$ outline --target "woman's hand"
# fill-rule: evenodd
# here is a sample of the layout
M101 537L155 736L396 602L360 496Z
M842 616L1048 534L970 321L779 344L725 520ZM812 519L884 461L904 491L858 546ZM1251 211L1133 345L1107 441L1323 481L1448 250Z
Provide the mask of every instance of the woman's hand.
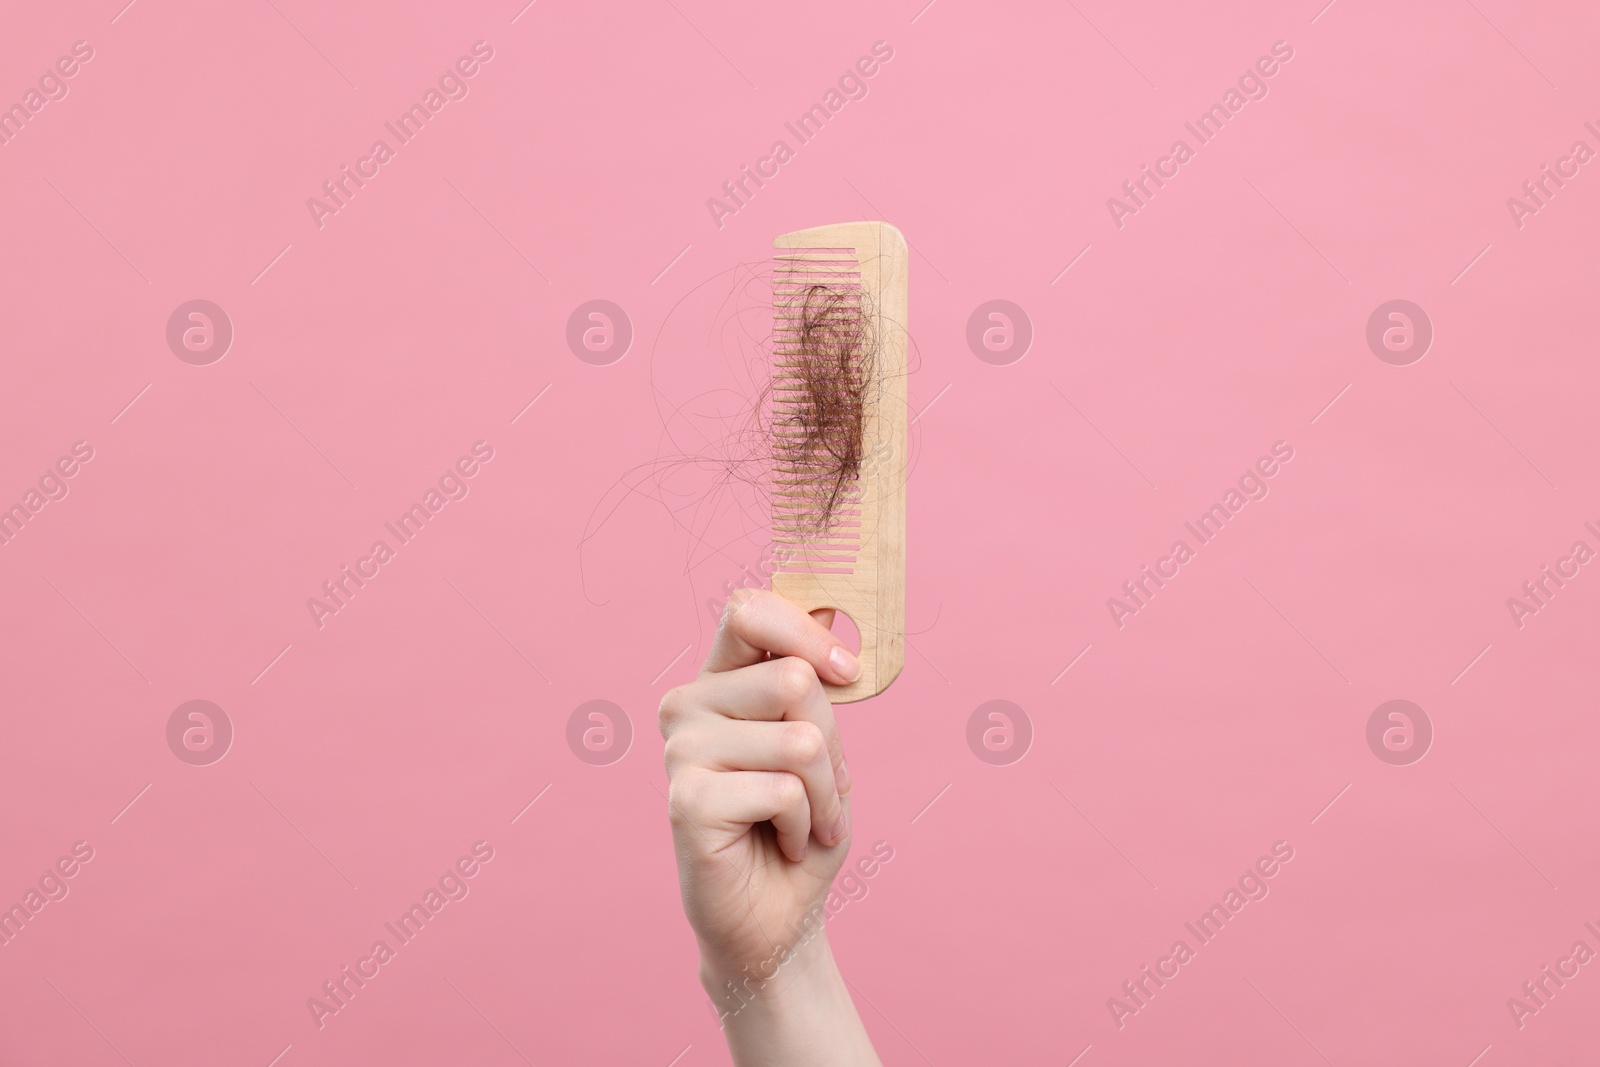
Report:
M824 899L848 852L850 779L831 703L820 680L846 685L859 674L859 663L825 624L770 591L738 590L729 602L701 675L664 696L659 715L670 782L669 804L684 904L701 949L701 980L717 1006L737 1064L878 1064L821 931Z

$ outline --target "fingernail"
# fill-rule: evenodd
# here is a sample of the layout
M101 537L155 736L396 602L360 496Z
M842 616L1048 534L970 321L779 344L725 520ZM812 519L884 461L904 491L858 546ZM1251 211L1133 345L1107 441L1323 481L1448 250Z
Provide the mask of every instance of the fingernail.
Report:
M795 862L802 862L806 857L808 850L808 846L802 846L793 860Z
M848 824L847 817L842 811L838 820L833 829L830 839L835 845L844 838L848 829Z
M835 674L847 683L855 681L859 677L861 669L859 659L842 646L835 646L829 654L829 663Z
M838 792L842 795L850 790L852 783L849 771L845 761L841 759L838 770L836 774L836 783Z

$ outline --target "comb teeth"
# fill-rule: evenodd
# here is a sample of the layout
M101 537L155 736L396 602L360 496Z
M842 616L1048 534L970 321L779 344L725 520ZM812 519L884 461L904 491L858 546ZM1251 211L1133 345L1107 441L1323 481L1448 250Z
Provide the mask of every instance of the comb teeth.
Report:
M846 342L866 337L861 317L863 288L859 257L854 247L785 248L774 255L773 413L776 460L772 494L772 526L776 571L792 573L853 575L860 551L861 483L854 474L834 493L832 456L812 432L819 427L803 379L796 374L805 365L795 358L802 352L802 324L827 328L832 340ZM824 311L807 317L806 302L820 286L834 302ZM820 422L823 428L840 425L840 418Z

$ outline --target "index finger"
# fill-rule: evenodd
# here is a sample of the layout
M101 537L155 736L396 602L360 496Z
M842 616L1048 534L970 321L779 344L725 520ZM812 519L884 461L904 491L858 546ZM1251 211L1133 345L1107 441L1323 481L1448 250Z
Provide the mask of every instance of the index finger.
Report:
M739 589L730 599L701 673L717 673L734 670L761 662L770 654L775 657L794 656L808 661L819 676L835 684L844 685L854 681L860 674L860 662L835 635L809 614L779 595L767 590Z

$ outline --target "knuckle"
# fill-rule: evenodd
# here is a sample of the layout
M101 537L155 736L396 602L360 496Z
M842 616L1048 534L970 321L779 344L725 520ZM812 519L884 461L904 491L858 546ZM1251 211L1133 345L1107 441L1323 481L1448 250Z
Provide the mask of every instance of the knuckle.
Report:
M781 697L790 705L798 704L810 695L819 684L815 671L806 660L796 657L787 657L781 661L777 674L777 686Z
M781 773L774 776L772 783L773 800L777 810L786 810L802 806L805 800L805 785L795 774Z
M679 686L669 690L663 696L658 708L658 725L663 737L669 737L670 733L683 718L690 701L684 687Z
M681 825L694 822L703 799L703 789L696 776L677 776L670 782L668 794L669 820L674 825Z
M663 762L671 778L673 775L674 769L687 762L686 743L684 739L684 735L680 733L667 738L663 750Z
M667 691L662 697L658 707L658 722L664 737L667 733L668 728L677 718L679 714L680 695L677 687Z
M826 752L826 741L821 732L814 724L807 722L795 722L786 725L783 741L784 752L793 765L808 766L817 762Z

